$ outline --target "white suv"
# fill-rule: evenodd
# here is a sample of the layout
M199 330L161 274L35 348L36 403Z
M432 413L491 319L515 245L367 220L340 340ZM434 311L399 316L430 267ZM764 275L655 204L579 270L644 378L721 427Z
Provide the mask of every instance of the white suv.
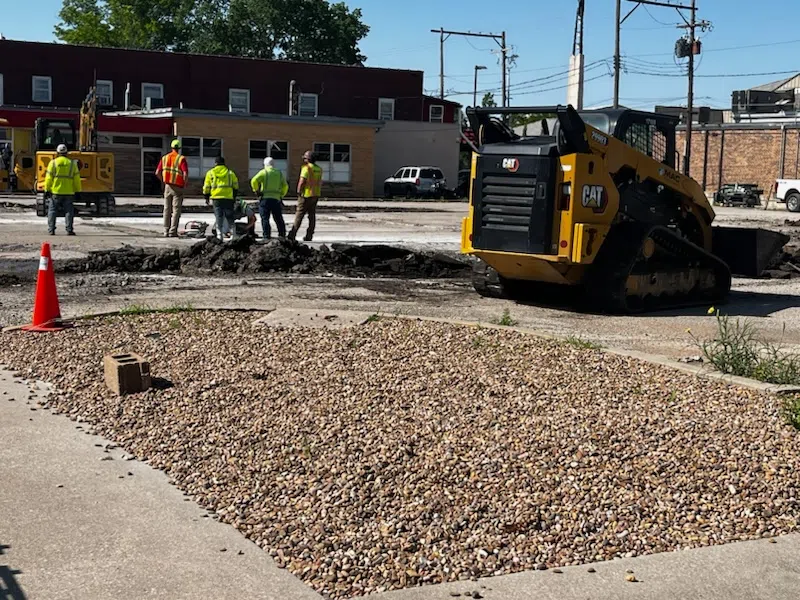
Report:
M384 197L403 196L408 199L428 196L440 196L446 192L446 180L442 172L438 167L422 166L401 167L393 176L386 179L384 183Z
M779 179L776 183L776 197L778 201L786 203L787 209L791 212L800 212L800 180L794 179Z

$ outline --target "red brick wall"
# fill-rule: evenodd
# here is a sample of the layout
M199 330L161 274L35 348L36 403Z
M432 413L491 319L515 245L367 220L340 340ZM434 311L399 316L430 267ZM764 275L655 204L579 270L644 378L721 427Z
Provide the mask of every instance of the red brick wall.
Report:
M783 133L780 126L764 129L725 129L724 152L722 159L722 183L757 183L767 194L777 178L781 176L780 162ZM706 130L693 131L692 146L691 177L702 184L704 165L706 163L706 190L710 192L716 191L719 187L720 145L722 131L711 127L708 131L708 155L705 154L705 144ZM800 177L798 146L799 130L788 129L784 132L786 140L783 177L788 178ZM678 164L682 165L684 149L685 132L677 132L677 148L680 156Z

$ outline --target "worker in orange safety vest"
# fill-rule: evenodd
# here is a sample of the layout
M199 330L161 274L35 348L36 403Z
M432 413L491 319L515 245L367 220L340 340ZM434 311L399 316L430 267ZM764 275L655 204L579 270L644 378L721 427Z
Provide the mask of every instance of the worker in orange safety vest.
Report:
M155 174L164 184L164 210L163 215L164 237L178 237L177 232L181 215L184 196L184 189L188 180L188 167L186 159L180 152L182 143L176 139L171 144L172 151L168 154L163 156L159 162Z

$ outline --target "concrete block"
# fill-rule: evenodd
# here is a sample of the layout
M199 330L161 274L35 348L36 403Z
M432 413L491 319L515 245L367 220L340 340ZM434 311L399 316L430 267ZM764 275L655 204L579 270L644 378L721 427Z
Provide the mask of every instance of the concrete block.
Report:
M104 362L105 382L107 387L119 395L141 392L151 388L150 364L136 353L119 353L104 356Z

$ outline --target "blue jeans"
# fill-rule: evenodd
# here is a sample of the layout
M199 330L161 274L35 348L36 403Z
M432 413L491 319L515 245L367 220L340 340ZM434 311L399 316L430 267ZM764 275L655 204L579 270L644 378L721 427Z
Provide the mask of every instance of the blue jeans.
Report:
M284 237L286 233L286 228L282 211L282 203L280 199L266 198L262 198L259 203L259 214L261 219L263 236L265 240L271 236L270 217L274 219L277 227L279 236Z
M54 233L56 229L56 223L57 213L62 209L64 213L65 223L65 228L68 233L73 232L74 210L73 200L75 196L59 195L52 195L49 201L48 217L48 232Z
M220 236L225 230L224 224L226 220L232 232L234 231L235 213L233 199L214 199L213 204L217 235Z

